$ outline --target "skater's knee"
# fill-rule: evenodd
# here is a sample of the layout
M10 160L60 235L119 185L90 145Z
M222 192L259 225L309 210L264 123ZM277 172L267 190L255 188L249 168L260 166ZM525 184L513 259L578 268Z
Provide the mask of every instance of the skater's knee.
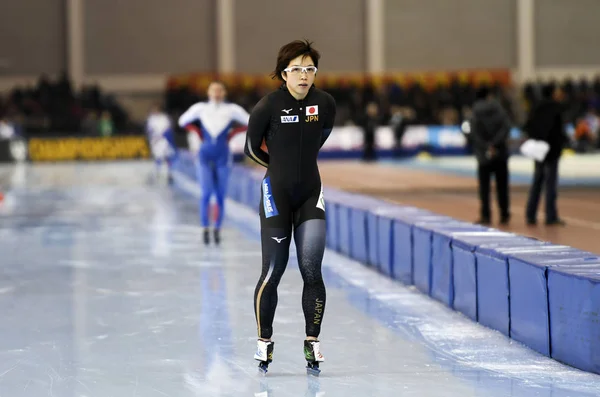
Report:
M270 266L264 266L263 270L259 279L258 286L260 289L261 285L263 289L267 289L271 290L274 289L276 290L281 280L284 272L278 269L269 267Z
M324 283L322 275L320 271L314 271L306 270L308 271L304 271L302 275L304 284L309 287L317 287L323 285Z
M225 195L223 192L219 191L217 191L216 194L216 200L219 207L223 207L223 205L225 201Z
M265 327L261 326L260 331L260 339L263 340L270 341L271 337L272 337L273 331L272 327L268 327L268 326Z
M208 204L210 200L211 196L211 193L209 192L203 192L201 196L201 201L206 204Z
M271 274L267 273L262 275L261 277L261 281L258 285L263 285L264 283L264 288L266 288L270 290L276 290L282 278L282 274L281 274L277 272L271 272Z

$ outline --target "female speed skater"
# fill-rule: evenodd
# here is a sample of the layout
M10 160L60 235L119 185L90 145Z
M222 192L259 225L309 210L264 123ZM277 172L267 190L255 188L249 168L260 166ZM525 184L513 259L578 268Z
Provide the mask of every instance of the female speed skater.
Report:
M320 349L319 336L325 308L326 292L321 270L326 234L325 209L321 179L317 163L318 153L332 131L336 112L336 105L332 96L314 86L320 54L309 41L293 41L281 47L272 76L282 82L280 88L262 98L252 110L248 127L245 148L245 154L257 163L267 168L262 184L262 193L260 209L262 254L262 270L254 293L254 307L258 331L257 350L254 357L259 363L259 369L265 373L273 358L272 324L278 300L277 288L288 263L290 241L293 231L300 271L303 279L302 305L305 318L306 338L303 345L308 374L320 373L319 363L325 361ZM260 149L264 141L269 152Z

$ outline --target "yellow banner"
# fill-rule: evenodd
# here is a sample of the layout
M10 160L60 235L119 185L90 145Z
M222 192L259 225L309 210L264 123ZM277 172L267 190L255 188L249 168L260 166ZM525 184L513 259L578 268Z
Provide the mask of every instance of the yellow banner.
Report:
M144 136L128 136L126 137L115 137L93 138L89 137L79 138L50 138L46 139L34 138L30 139L28 144L29 150L29 156L31 161L58 161L81 160L115 160L124 159L149 158L150 153L147 141Z

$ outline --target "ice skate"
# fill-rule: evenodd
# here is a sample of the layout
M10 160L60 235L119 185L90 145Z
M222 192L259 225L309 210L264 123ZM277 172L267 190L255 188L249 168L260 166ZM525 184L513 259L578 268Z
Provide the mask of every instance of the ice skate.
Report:
M208 229L204 229L203 234L203 241L205 245L209 245L210 243L210 230Z
M266 374L268 371L268 365L272 362L274 346L274 342L270 341L264 341L259 339L257 342L257 350L254 356L255 360L259 361L259 370L262 374Z
M307 374L310 375L318 376L321 371L319 367L319 363L325 361L324 357L320 350L320 342L317 340L304 340L304 353L307 364L306 368L307 370Z

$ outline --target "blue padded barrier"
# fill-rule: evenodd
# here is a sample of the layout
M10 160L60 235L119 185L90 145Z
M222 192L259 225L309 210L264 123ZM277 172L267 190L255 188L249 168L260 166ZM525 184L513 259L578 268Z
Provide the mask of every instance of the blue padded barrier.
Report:
M454 299L454 283L453 279L454 269L454 264L452 250L452 242L456 236L465 234L478 232L479 233L488 232L493 229L487 228L479 225L465 224L466 225L446 226L439 227L431 225L425 227L431 229L432 233L431 276L431 296L452 308Z
M253 209L258 209L262 195L262 181L256 181L252 178L249 178L247 183L246 190L247 194L246 199L246 205Z
M551 355L554 359L583 370L600 374L600 264L598 267L581 269L576 266L564 267L552 267L548 269L548 285L550 320Z
M479 245L497 243L507 239L513 239L518 236L511 233L502 232L495 230L481 232L473 232L457 233L452 240L453 281L454 295L453 308L477 322L477 273L476 258L474 252Z
M545 246L545 243L532 239L526 239L519 236L512 239L507 239L500 243L480 245L475 251L477 266L477 316L480 323L510 336L510 317L509 294L508 261L507 253L522 250L529 250L533 247Z
M231 173L232 181L230 181L228 189L228 193L231 197L231 191L232 185L235 185L235 192L236 202L244 203L246 195L245 189L249 184L249 178L248 171L243 167L236 167L234 166Z
M262 195L262 183L264 175L255 173L250 177L253 181L251 186L250 207L256 211L258 211Z
M376 257L376 252L377 248L376 243L377 234L376 227L376 218L375 214L378 208L390 205L381 200L369 197L358 196L349 203L352 228L352 243L350 253L350 257L370 266L370 257ZM370 251L374 251L373 255Z
M364 208L349 207L350 224L352 229L350 251L350 257L363 263L368 262L368 250L367 243L368 245L367 226L367 210L363 209Z
M350 193L328 189L326 192L329 201L334 201L337 205L337 217L339 224L339 248L340 252L354 259L367 264L369 263L369 241L371 241L370 234L375 234L374 228L376 224L374 221L368 222L369 215L378 208L386 203L381 200Z
M337 204L334 202L328 200L325 201L326 215L326 246L330 249L337 251L339 250L339 236L337 212L338 211Z
M368 226L373 225L373 221L368 222L369 216L377 207L381 202L378 200L356 200L349 206L350 210L351 223L352 227L352 237L351 242L350 257L365 264L369 264L369 253L371 249L369 243L371 240L370 234L376 232Z
M384 216L377 216L377 237L378 235L377 244L377 269L383 274L391 278L392 276L392 269L393 253L395 248L393 242L393 220Z
M378 212L379 208L375 209L367 212L367 235L368 257L366 263L370 266L377 270L381 271L380 267L379 250L378 240L381 238L385 239L386 234L382 236L379 235L379 230L378 225L379 219ZM382 203L382 207L386 206Z
M351 232L349 225L350 219L349 220L350 213L348 207L343 203L350 202L355 195L336 189L328 188L324 190L324 198L326 210L326 219L328 230L328 247L338 252L342 252L349 255ZM340 219L343 214L345 219Z
M248 194L246 198L246 205L250 207L254 211L258 212L261 199L262 195L262 182L266 172L262 169L253 169L249 170L247 176L248 181L246 187Z
M600 257L593 254L566 246L549 245L538 248L535 252L523 252L508 254L509 266L511 328L510 333L512 338L527 345L533 349L545 355L550 355L550 338L547 281L547 271L548 267L574 265L595 267L600 261Z
M337 208L339 208L337 212L339 225L339 252L347 256L350 256L350 249L352 238L352 234L350 218L351 215L350 208L342 204L338 204Z
M392 261L390 270L392 278L401 282L407 285L411 285L414 283L413 276L413 265L414 259L413 244L412 225L407 223L396 220L392 224Z
M334 204L335 217L337 222L337 244L337 251L345 255L351 256L351 249L354 231L352 229L352 213L351 208L346 203L351 203L355 200L360 198L360 196L334 189L325 189L324 192L325 201ZM357 233L361 232L359 229Z
M395 253L398 257L398 262L402 261L412 263L412 246L410 234L406 237L396 239L394 232L399 219L408 216L437 216L428 211L413 207L388 204L380 206L370 217L376 219L376 248L377 253L373 254L376 261L376 268L382 273L388 276L396 278L393 271ZM412 269L409 273L410 277L403 278L402 281L412 285Z
M432 278L433 244L433 236L432 229L445 227L448 228L467 229L476 227L475 225L464 222L457 221L453 219L443 221L417 221L413 228L413 281L415 286L422 292L431 296Z
M235 175L229 185L228 193L231 199L237 202L241 202L242 192L243 180L243 176L238 174L234 174L231 176Z
M393 278L402 282L407 285L411 285L415 283L414 276L414 262L418 256L421 264L429 260L431 253L421 252L416 252L415 238L422 237L414 235L413 226L415 222L421 221L442 222L442 221L453 222L452 218L437 215L426 212L421 213L417 212L395 214L393 218L393 231L392 242L393 246L391 272Z
M227 192L226 193L227 197L231 199L231 200L238 201L239 191L239 186L238 184L241 177L242 176L238 173L234 172L230 175Z
M254 185L257 183L247 175L245 179L240 183L240 197L242 204L247 206L252 207L251 201L253 193Z

